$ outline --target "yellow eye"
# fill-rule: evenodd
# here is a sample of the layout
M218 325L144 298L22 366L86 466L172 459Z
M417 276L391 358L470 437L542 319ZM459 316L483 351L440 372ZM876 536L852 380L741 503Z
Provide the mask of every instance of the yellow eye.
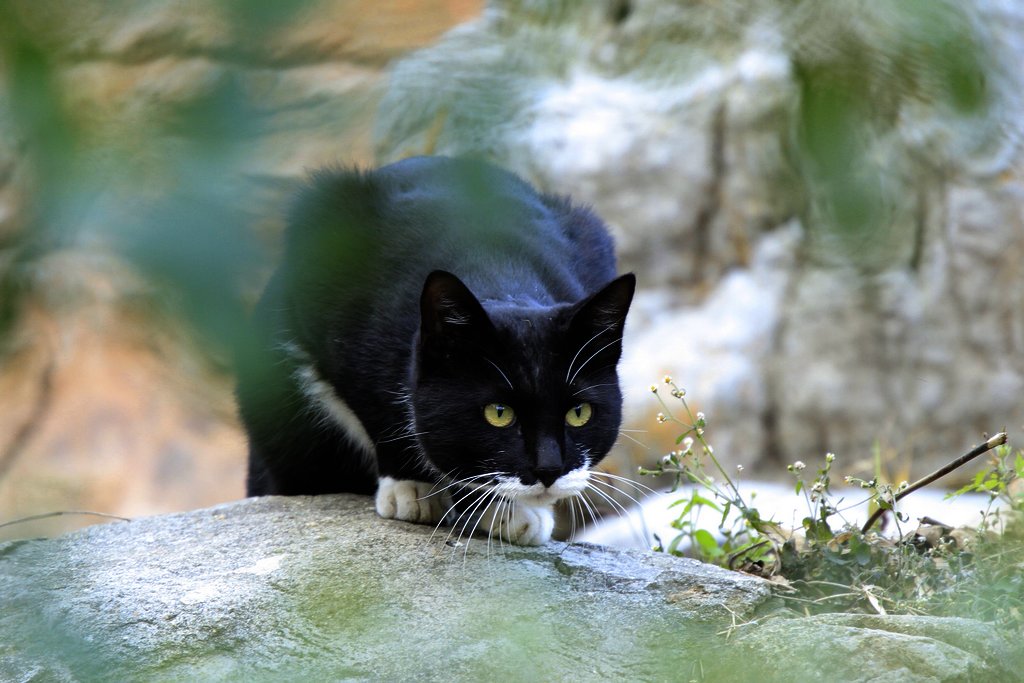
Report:
M568 425L574 427L581 427L589 421L592 415L592 406L588 403L581 403L570 409L566 414L565 418Z
M484 416L488 423L496 427L504 428L512 425L515 420L515 412L511 407L503 404L495 403L484 406Z

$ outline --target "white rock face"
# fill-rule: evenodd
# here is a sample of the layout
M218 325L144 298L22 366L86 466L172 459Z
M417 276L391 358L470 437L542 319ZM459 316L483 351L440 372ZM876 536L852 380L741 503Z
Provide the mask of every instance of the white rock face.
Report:
M954 457L983 433L1024 428L1024 223L1022 60L1024 53L1024 5L994 0L931 3L926 7L850 4L823 11L817 3L692 3L639 0L625 4L492 1L485 15L397 65L378 117L378 156L383 163L414 153L481 154L511 167L536 184L592 204L614 229L624 268L637 271L641 287L629 326L623 368L629 427L647 429L631 460L646 461L670 448L674 434L654 429L655 404L645 389L668 372L711 419L711 441L732 463L788 462L833 451L852 462L868 458L876 445L898 468L910 463L918 473Z

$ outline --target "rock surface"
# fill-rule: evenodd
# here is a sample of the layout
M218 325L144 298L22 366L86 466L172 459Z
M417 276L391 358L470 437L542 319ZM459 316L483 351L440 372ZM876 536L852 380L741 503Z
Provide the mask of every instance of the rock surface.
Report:
M776 681L831 680L855 683L898 681L958 683L964 681L1017 681L1024 662L1024 648L993 633L989 626L969 619L910 616L887 616L826 614L798 619L776 618L743 626L734 633L734 655L739 662L751 657L734 671L740 680Z
M498 545L481 536L452 548L445 531L376 518L368 498L356 496L252 499L197 511L92 527L56 539L15 541L0 545L0 679L62 681L123 680L568 680L801 680L808 676L838 680L966 680L1004 674L1018 655L984 625L966 620L829 616L744 623L772 603L764 580L671 556L556 543L529 549Z
M503 547L480 537L458 548L446 545L446 531L377 519L367 497L334 497L251 500L189 513L94 527L53 540L13 542L0 547L0 678L7 680L268 680L280 678L406 680L484 680L490 678L525 680L664 679L680 665L700 656L700 647L679 637L684 633L703 643L731 612L744 615L768 598L766 582L672 557L557 544L537 549ZM657 655L667 642L675 643L669 662Z

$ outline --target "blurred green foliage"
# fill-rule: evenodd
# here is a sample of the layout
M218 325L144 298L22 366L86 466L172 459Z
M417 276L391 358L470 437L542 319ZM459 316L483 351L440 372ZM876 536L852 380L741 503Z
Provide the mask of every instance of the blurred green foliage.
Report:
M167 106L157 119L117 122L123 127L114 138L94 135L92 122L70 103L61 88L61 69L68 67L47 46L47 32L56 32L61 13L34 12L31 3L0 3L0 61L4 76L0 123L14 142L16 160L27 177L23 191L28 200L0 247L0 348L17 321L22 305L35 286L33 265L47 253L86 242L112 248L137 269L153 287L153 305L182 314L211 343L212 358L221 358L245 342L244 311L253 294L253 277L268 260L251 227L259 218L250 209L253 186L245 179L247 151L268 131L269 116L260 110L238 73L249 66L245 53L232 56L214 86L193 99ZM284 2L250 2L223 0L219 5L233 29L249 43L258 43L308 5L308 0ZM137 161L147 155L159 157L155 172Z
M896 3L858 4L833 11L835 27L821 31L831 12L819 7L809 32L817 33L816 40L796 50L793 66L799 90L795 141L798 159L809 196L817 211L807 227L838 238L839 251L861 267L887 266L894 246L915 238L911 234L893 235L891 231L913 232L913 219L900 222L899 209L913 202L914 185L941 171L941 152L933 158L915 158L897 130L909 123L925 125L929 122L907 120L914 113L947 120L976 120L982 127L993 99L988 73L994 66L983 36L969 14L970 8L933 0L908 0Z

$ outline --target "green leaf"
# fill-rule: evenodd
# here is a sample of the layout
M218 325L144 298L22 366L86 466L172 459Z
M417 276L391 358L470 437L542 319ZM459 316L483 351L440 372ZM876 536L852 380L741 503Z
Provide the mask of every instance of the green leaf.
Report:
M700 529L694 535L694 539L699 546L703 555L710 558L716 558L724 553L711 533L706 530Z
M679 534L669 544L667 552L674 555L678 553L678 547L680 543L684 538L684 534Z
M719 523L719 527L720 529L725 526L728 515L731 510L732 504L731 502L727 502L723 507L721 519Z
M709 507L714 510L721 512L721 507L713 501L709 499L705 498L694 492L692 496L693 501L695 505L705 506Z

